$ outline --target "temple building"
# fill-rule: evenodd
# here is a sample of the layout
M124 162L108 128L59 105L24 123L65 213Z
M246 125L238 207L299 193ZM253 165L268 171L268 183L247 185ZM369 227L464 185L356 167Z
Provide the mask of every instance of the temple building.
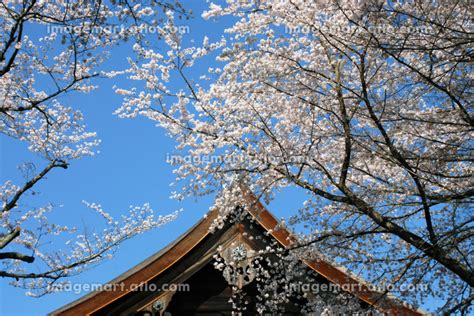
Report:
M287 249L295 237L285 228L279 226L277 220L258 200L251 192L245 189L244 198L247 206L245 210L236 208L236 214L241 214L228 219L220 229L209 230L219 211L214 210L167 247L106 284L102 290L90 293L81 298L54 311L49 315L105 315L196 316L254 315L334 315L316 303L315 293L305 293L314 287L301 287L283 296L279 312L271 312L265 308L265 300L270 299L273 294L285 292L274 288L274 293L266 294L265 288L260 285L262 277L258 275L264 271L267 275L266 282L278 280L278 275L288 273L271 267L271 262L281 258L276 252L266 254L266 250L276 248ZM350 315L424 315L423 312L406 304L395 298L373 291L367 283L329 261L319 259L302 259L285 268L292 271L296 278L300 278L299 285L310 283L320 289L335 287L351 290L343 294L353 303L360 305L361 311ZM337 293L320 291L319 299L336 300ZM267 254L272 260L261 260ZM274 282L277 286L286 287L280 282Z

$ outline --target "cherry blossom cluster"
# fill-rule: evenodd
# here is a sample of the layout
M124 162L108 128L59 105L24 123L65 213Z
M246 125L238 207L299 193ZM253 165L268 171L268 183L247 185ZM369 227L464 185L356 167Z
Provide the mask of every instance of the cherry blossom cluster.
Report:
M370 282L400 284L432 283L429 291L421 293L394 293L417 306L429 298L436 298L446 303L440 310L450 313L466 313L470 306L473 285L472 216L472 143L474 119L472 107L471 35L472 23L467 2L448 3L444 1L229 1L210 4L203 17L210 20L225 18L234 22L214 44L203 36L203 47L185 47L179 34L166 40L170 51L165 54L139 45L134 49L141 55L131 62L125 73L135 84L133 89L116 88L124 97L124 102L116 113L122 117L144 116L156 122L178 142L177 151L191 156L218 155L224 157L219 161L181 161L176 167L177 198L220 192L214 205L222 214L213 229L220 227L239 202L236 183L243 183L266 202L288 187L297 187L309 197L299 211L297 204L289 223L304 228L299 231L308 255L321 252L352 271L360 271ZM203 67L209 69L198 78L188 78L187 73ZM390 26L390 32L375 31L382 26Z
M130 209L130 214L116 221L97 204L86 204L105 219L105 223L96 222L88 224L84 232L50 221L54 203L39 207L35 197L38 183L45 181L49 174L59 169L66 169L74 160L97 154L100 141L95 132L88 129L81 108L86 105L78 103L75 97L78 93L93 93L98 86L96 78L110 78L124 70L106 64L114 47L149 43L144 30L153 27L161 31L160 37L168 36L166 11L172 11L179 15L186 14L180 5L174 1L127 1L53 1L31 0L26 1L6 0L0 6L0 137L9 138L32 153L30 162L19 161L24 183L16 183L7 179L1 179L0 194L1 203L0 242L0 276L12 279L12 284L26 288L31 295L40 295L62 289L66 278L93 266L101 260L110 257L121 242L138 234L163 225L176 217L176 213L164 216L155 216L149 204Z

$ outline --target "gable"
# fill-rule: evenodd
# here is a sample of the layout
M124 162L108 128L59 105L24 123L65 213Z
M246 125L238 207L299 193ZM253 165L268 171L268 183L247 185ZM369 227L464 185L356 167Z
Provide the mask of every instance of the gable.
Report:
M269 238L277 242L284 247L288 247L295 239L287 229L278 227L278 222L250 191L243 188L243 195L247 206L246 210L252 218L252 222L235 223L227 222L223 228L211 233L209 228L218 215L218 211L214 210L166 248L108 283L121 285L112 291L100 291L91 293L51 313L51 315L127 315L140 311L144 312L151 309L154 303L173 302L173 297L168 297L172 291L162 292L156 292L166 284L182 284L194 278L198 278L203 269L208 273L214 275L209 269L210 263L217 254L221 255L236 245L237 240L248 249L256 251L266 246L261 241ZM314 282L325 282L343 286L351 285L350 289L355 289L350 293L368 306L375 306L382 312L388 312L392 315L422 315L424 314L393 298L382 296L378 293L370 291L366 283L340 268L326 261L320 260L302 260L302 263L315 273ZM208 297L216 297L207 301L207 305L218 304L219 300L227 297L225 293L228 289L224 287L221 293L214 294L208 289ZM146 290L132 290L140 284L145 284ZM203 290L198 290L193 298L199 303L199 296ZM220 284L218 288L222 287L222 280L215 279L216 284ZM255 238L255 236L267 236L264 238ZM222 309L225 304L221 302ZM178 297L184 293L179 293Z

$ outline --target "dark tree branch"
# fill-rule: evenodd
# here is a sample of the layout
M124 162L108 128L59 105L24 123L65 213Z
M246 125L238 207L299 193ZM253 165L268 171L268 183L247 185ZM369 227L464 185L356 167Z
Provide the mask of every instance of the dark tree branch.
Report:
M5 253L0 253L0 260L8 259L19 260L29 263L31 263L36 259L32 256L29 256L25 255L15 252L3 252Z
M411 176L420 194L423 206L425 219L430 240L433 244L436 243L437 238L433 226L429 205L426 198L426 194L424 188L418 175L408 163L398 150L395 147L387 132L379 119L375 113L368 95L368 88L365 76L365 56L361 54L360 77L362 89L363 100L368 110L370 116L383 138L392 155Z
M54 160L44 168L40 173L30 180L26 182L24 186L18 190L10 201L2 208L2 212L6 212L10 210L15 207L18 201L23 194L33 187L36 183L42 179L54 168L60 167L66 169L68 165L66 162L58 160Z

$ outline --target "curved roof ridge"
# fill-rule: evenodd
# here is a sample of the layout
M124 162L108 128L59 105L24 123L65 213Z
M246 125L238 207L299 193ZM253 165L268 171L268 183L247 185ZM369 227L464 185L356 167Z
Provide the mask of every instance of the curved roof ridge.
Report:
M170 244L164 248L105 284L125 284L125 290L113 291L94 291L50 313L49 315L89 315L118 299L131 292L129 287L134 284L141 284L148 281L164 272L199 244L204 238L210 234L209 228L218 215L218 209L213 208L203 218ZM347 283L356 285L362 290L351 292L358 298L383 311L390 311L390 315L425 315L426 313L407 304L394 297L385 296L380 300L380 293L369 290L367 282L346 269L326 260L321 259L311 260L302 260L302 262L329 281L337 285L347 284ZM263 228L284 247L288 247L290 243L296 239L295 235L285 227L281 227L278 221L263 205L255 195L245 185L240 185L244 201L249 204L247 211L254 219ZM380 306L383 302L388 306Z

